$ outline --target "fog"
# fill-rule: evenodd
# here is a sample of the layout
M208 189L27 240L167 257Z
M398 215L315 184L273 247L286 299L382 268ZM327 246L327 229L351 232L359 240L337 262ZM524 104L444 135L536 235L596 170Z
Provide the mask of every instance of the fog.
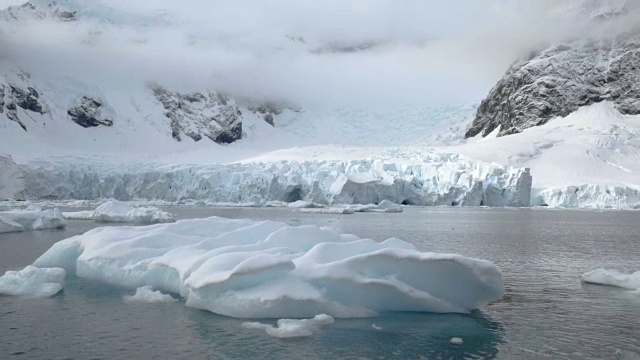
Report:
M587 15L599 7L616 8L622 0L595 1L591 0L575 1L463 0L441 1L407 0L269 0L186 0L182 1L78 0L57 0L60 4L76 12L77 21L63 22L56 19L24 19L0 22L1 61L18 64L29 72L43 76L66 76L121 92L152 81L180 90L217 89L240 99L280 101L300 106L402 106L477 102L483 97L514 61L550 44L584 35L595 30ZM0 1L0 6L8 6L17 1ZM32 0L37 7L47 3L43 0ZM634 6L640 1L625 2Z

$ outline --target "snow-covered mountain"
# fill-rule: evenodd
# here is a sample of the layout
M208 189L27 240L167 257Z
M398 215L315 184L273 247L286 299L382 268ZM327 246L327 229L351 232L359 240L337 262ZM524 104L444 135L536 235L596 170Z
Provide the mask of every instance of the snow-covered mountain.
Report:
M316 18L337 4L288 6L271 11L260 2L241 7L243 15L234 21L229 16L240 14L237 5L191 1L180 7L166 1L166 9L118 0L34 0L0 11L0 39L7 51L0 60L0 153L11 154L1 158L0 198L62 199L107 197L175 201L192 199L260 204L270 200L286 201L305 200L330 204L389 201L418 205L455 205L609 207L623 208L640 206L640 169L635 164L640 148L635 138L638 116L638 36L632 21L638 17L635 2L618 0L541 2L529 28L518 16L536 12L518 1L494 0L499 11L497 30L480 21L467 34L435 17L428 22L412 13L448 12L466 26L486 7L462 1L447 5L417 4L412 7L382 2L369 9L350 9L344 18L336 17L331 25ZM542 31L541 18L551 24ZM517 44L503 33L519 37Z

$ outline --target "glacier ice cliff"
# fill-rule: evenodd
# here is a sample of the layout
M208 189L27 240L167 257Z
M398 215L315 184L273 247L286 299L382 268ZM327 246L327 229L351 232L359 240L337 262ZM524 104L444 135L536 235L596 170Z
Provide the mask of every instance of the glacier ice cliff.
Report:
M390 159L287 161L217 165L173 165L130 163L101 163L93 161L69 160L31 161L25 165L27 196L36 199L88 199L111 198L122 200L138 199L175 201L205 199L219 202L264 204L268 201L294 202L300 200L323 204L375 204L387 200L404 205L495 206L530 206L532 178L528 169L508 167L476 161L456 154L435 153L424 155L418 160L394 160Z

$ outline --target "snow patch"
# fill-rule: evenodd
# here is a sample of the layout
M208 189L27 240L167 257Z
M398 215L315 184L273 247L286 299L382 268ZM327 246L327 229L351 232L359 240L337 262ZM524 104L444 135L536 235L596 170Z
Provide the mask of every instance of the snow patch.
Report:
M168 294L164 294L159 291L154 291L151 286L144 286L136 289L135 295L125 295L123 298L124 301L130 303L157 303L176 302L177 300Z
M57 229L64 228L66 225L66 220L60 211L56 207L55 209L39 210L16 210L0 212L0 217L10 220L21 225L26 230L34 230Z
M63 289L63 285L66 274L65 270L61 268L40 268L33 266L28 266L23 269L18 271L7 271L4 275L0 277L0 294L4 295L34 297L49 297L54 295Z
M585 282L594 284L615 286L627 289L640 291L640 271L629 274L623 273L617 270L610 270L599 268L582 274L581 279Z
M242 327L249 329L261 329L271 336L279 338L289 338L308 337L320 331L325 326L336 322L332 316L324 314L320 314L310 319L278 319L276 326L269 324L265 324L258 322L246 322L242 324Z
M131 288L150 286L163 292L177 293L187 300L185 305L228 316L243 318L307 318L322 313L338 317L362 317L390 311L450 312L467 313L503 296L502 274L492 262L450 254L426 253L417 251L413 245L396 239L377 242L342 233L337 229L312 226L291 227L283 223L267 221L233 220L213 217L139 227L102 227L56 243L33 264L42 267L61 267L76 273L79 277Z

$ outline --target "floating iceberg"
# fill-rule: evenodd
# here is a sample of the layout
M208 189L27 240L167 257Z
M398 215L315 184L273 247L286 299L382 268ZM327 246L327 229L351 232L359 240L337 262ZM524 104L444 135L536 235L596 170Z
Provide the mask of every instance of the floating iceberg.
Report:
M608 270L600 268L584 273L581 277L582 281L594 284L607 285L619 287L632 290L640 290L640 270L634 273L628 274L615 270Z
M94 211L92 210L88 210L86 211L66 212L62 212L63 215L66 219L71 220L94 220Z
M349 208L330 207L328 208L303 208L299 210L300 212L307 213L328 214L353 214L356 212L355 211Z
M159 291L154 291L151 286L144 286L136 289L135 295L127 295L123 297L123 301L131 303L155 303L176 302L177 300L168 294L164 294Z
M63 289L63 285L66 274L66 270L59 268L40 268L33 266L26 266L23 270L17 271L7 271L4 275L0 277L0 294L5 295L33 297L49 297L54 295Z
M56 208L55 209L41 210L16 210L0 212L0 217L7 219L19 224L26 230L39 230L64 228L66 225L66 221L62 213Z
M403 208L399 205L392 202L388 200L382 200L378 205L374 204L362 205L352 205L348 207L348 208L353 210L357 212L376 212L395 213L399 213L403 212Z
M397 239L389 239L380 243L339 232L335 229L312 226L292 227L282 223L268 221L232 220L214 217L139 227L103 227L56 243L33 264L42 267L61 267L83 278L131 288L146 286L165 292L179 293L186 301L186 305L224 315L242 318L307 318L322 313L337 317L353 317L376 316L379 312L396 311L451 312L467 313L503 296L502 274L492 262L450 254L426 253L417 251L413 245Z
M26 231L24 227L18 223L12 220L0 216L0 234L5 233L15 232L19 232Z
M335 321L333 317L325 314L320 314L310 319L278 319L276 326L269 324L265 324L257 322L246 322L242 324L242 327L250 329L261 329L271 336L279 338L285 338L308 337L318 332L324 326L334 323Z
M148 224L170 222L176 221L173 215L156 207L134 207L123 202L115 200L111 200L99 206L93 213L93 219L97 222L107 223L110 222L123 222Z

